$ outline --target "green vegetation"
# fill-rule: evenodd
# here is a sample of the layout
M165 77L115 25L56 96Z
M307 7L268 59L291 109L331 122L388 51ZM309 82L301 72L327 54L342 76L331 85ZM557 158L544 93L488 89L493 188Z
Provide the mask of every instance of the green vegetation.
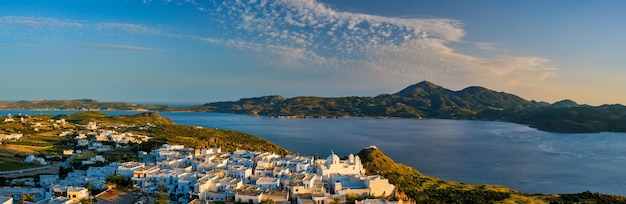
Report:
M134 185L134 182L130 179L132 178L125 177L119 174L114 174L116 175L107 176L106 178L106 182L109 187L114 188L125 188L132 189Z
M79 112L74 114L62 115L58 115L53 118L56 119L64 119L67 121L72 123L85 125L89 122L96 122L99 126L124 125L132 126L135 125L145 125L149 123L154 125L163 124L174 124L174 122L167 118L161 117L158 113L152 112L145 112L134 115L130 115L110 116L104 113L98 112Z
M441 179L424 175L415 169L405 165L395 163L378 149L368 148L360 151L357 155L361 158L365 168L369 174L381 174L396 186L396 192L394 196L387 199L416 201L418 203L626 203L626 197L587 192L576 194L550 195L528 195L502 186L477 184L465 184L441 180Z
M556 196L548 197L545 199L551 202L549 203L590 203L588 204L597 203L607 204L616 203L626 203L626 197L613 195L607 195L599 193L595 193L588 191L583 192L575 194L563 194Z
M34 202L35 196L29 193L25 194L24 194L19 201L19 203L32 202Z
M259 137L231 130L220 130L209 128L204 128L200 129L195 127L180 125L162 125L145 130L144 134L149 135L154 138L151 140L160 144L165 143L182 144L188 147L198 148L221 147L223 151L233 151L237 149L243 149L255 151L263 151L274 152L282 155L291 154L285 149ZM143 145L143 147L152 148L155 146L149 146Z
M157 188L159 192L154 195L154 197L153 204L164 204L169 203L170 199L171 198L167 195L168 187L162 184L158 184L157 187Z
M13 158L2 157L1 159L0 157L0 171L6 171L24 169L29 168L40 167L41 165L34 163L29 163L23 162L23 158L21 161L17 159L17 161Z

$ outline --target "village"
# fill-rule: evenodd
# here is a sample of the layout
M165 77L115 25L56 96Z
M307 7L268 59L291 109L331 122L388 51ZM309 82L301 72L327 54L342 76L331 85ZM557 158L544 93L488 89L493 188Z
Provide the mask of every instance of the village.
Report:
M53 203L57 204L107 202L99 198L117 192L132 195L124 202L137 204L163 202L168 203L267 203L324 204L352 202L363 203L391 203L383 198L393 195L395 187L386 179L378 175L366 175L360 157L351 154L342 158L332 152L326 159L309 156L291 155L282 156L274 153L239 150L231 152L224 152L219 148L192 149L178 144L165 144L148 152L142 151L137 152L137 161L117 162L108 160L99 154L81 162L85 170L73 169L65 175L53 174L42 174L32 177L18 178L7 181L12 187L0 188L0 204L24 202L24 196L28 196L31 203ZM68 161L56 163L51 165L43 158L30 155L24 161L51 166L68 166L72 159L84 151L106 152L149 141L150 137L126 132L122 133L107 129L100 129L95 122L88 122L82 132L62 131L58 137L73 137L76 142L74 149L63 150L64 156L69 156ZM111 182L114 177L128 182L123 184ZM153 124L147 124L139 128L152 128ZM66 121L54 121L62 124Z

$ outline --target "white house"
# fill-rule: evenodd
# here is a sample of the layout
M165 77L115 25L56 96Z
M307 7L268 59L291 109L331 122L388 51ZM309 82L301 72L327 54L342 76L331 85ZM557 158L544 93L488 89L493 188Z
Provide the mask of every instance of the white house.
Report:
M184 149L184 145L164 144L163 144L161 148L162 150L175 151L179 151Z
M245 186L245 187L238 189L235 190L235 202L243 203L247 203L258 204L261 200L261 198L263 191L253 186Z
M30 155L26 157L25 162L36 163L38 163L42 165L47 165L47 163L44 158L36 157L34 155Z
M262 177L256 180L256 186L260 188L261 190L274 189L278 189L280 181L280 179L278 178L264 177Z
M73 200L74 201L79 201L84 198L87 198L89 195L88 189L87 189L84 187L73 187L71 186L67 188L67 198L69 198Z
M379 175L370 176L366 177L362 177L357 175L345 175L331 174L329 182L330 191L334 194L342 195L351 194L361 195L384 196L389 196L393 194L394 186L388 182L388 180Z
M247 167L243 166L229 165L228 168L228 176L232 177L233 178L237 178L246 181L248 181L252 175L252 168Z
M130 178L133 177L133 172L142 168L143 167L145 167L145 164L137 162L125 162L118 166L117 173Z
M389 183L389 180L384 178L380 175L374 175L372 176L366 177L364 180L364 186L369 189L370 189L370 195L375 196L390 196L393 192L395 186Z
M153 175L158 173L160 170L160 168L156 166L145 166L140 168L133 171L132 177L131 179L138 185L136 186L145 187L145 181L150 177L154 177Z
M95 167L92 166L87 169L86 175L89 177L93 177L110 176L115 174L117 169L117 168L113 166Z
M46 187L44 186L49 186L53 184L54 183L59 183L57 182L59 179L59 175L40 175L39 183L40 185Z
M293 194L311 194L316 193L325 192L325 189L321 180L321 177L313 173L309 173L307 174L297 174L292 177L289 183L290 192Z

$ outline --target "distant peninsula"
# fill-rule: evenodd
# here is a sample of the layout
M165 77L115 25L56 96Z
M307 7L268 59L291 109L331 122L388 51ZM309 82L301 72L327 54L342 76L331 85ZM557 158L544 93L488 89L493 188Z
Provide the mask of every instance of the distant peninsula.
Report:
M500 121L522 124L545 131L556 132L590 133L601 132L626 132L626 106L618 104L596 106L582 105L570 100L563 100L552 104L544 102L530 101L509 93L500 92L477 86L468 87L459 91L450 90L427 81L423 81L408 87L394 94L383 94L373 97L328 97L300 96L291 98L275 95L241 99L237 101L215 102L192 106L175 108L162 105L148 105L104 102L88 99L73 100L0 102L0 109L53 109L76 110L134 110L169 111L214 112L252 115L257 116L289 118L347 118L352 117L450 119Z

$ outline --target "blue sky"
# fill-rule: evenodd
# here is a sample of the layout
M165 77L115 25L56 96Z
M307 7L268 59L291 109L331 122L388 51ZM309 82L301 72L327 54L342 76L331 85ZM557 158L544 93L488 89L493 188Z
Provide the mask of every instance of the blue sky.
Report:
M424 1L402 0L389 1L359 0L275 0L207 1L184 0L120 1L37 1L25 0L20 1L0 1L0 65L2 72L0 83L0 100L22 100L90 98L104 101L201 103L267 95L295 96L310 95L334 97L345 96L374 96L381 93L394 93L409 85L427 80L454 90L475 85L515 94L530 100L553 102L567 98L586 104L626 104L625 60L622 56L626 49L625 1Z

